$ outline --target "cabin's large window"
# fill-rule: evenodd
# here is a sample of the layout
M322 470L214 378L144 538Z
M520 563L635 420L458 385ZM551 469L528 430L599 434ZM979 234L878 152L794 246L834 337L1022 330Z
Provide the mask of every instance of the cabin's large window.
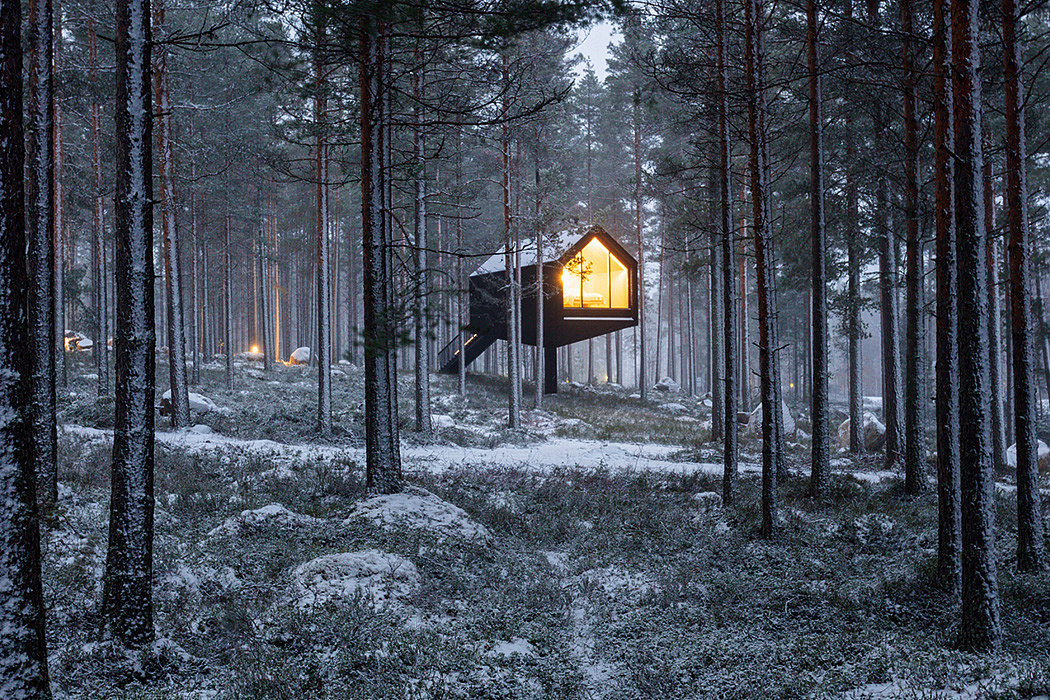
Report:
M629 280L628 269L595 237L573 258L565 266L562 276L564 307L569 308L629 308Z

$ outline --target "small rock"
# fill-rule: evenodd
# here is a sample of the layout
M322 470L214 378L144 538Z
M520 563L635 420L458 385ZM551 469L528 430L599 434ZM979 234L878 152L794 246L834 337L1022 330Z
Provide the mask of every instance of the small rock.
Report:
M662 392L676 394L680 392L680 385L669 377L664 377L657 382L654 386L654 390Z

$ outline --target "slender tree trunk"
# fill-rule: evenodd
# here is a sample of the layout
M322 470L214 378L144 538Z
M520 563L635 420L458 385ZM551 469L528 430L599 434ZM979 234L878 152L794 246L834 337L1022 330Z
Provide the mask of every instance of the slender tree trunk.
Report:
M386 138L384 113L385 109L383 31L378 22L367 15L360 18L359 44L360 54L361 156L361 190L363 242L362 257L364 316L363 338L365 370L365 408L366 476L368 488L381 493L396 493L403 487L397 419L395 341L389 257L392 251L383 221L382 205L385 176L381 156Z
M648 387L646 358L647 350L646 346L647 336L646 327L645 254L644 237L642 221L642 165L641 142L641 89L636 86L633 93L632 106L633 151L634 169L634 207L638 270L637 274L638 334L637 375L640 397L643 402L648 399Z
M457 386L459 395L466 395L466 369L465 354L467 315L469 307L469 299L468 280L464 277L463 260L464 251L463 230L462 202L463 128L457 124L456 169L455 173L457 213L456 220L456 257L458 349Z
M724 0L716 0L717 64L717 99L719 142L719 225L722 249L722 260L724 320L724 412L723 481L722 487L723 503L729 505L735 499L735 483L738 472L737 456L738 450L737 398L736 394L737 320L735 266L735 247L733 237L733 196L731 178L731 163L732 157L729 128L728 79L726 60L727 33Z
M155 356L152 188L152 133L150 1L146 0L118 0L116 14L116 175L116 287L117 309L116 338L116 401L108 552L103 580L102 617L106 631L124 646L146 648L153 640L152 582L154 431L154 380Z
M508 121L509 113L509 97L505 97L501 108L503 121L501 138L503 223L505 246L505 259L507 292L508 357L509 401L508 426L512 429L521 429L520 417L520 338L518 334L518 312L520 308L515 271L515 251L512 219L511 198L511 173L510 134ZM502 79L504 87L509 85L510 58L505 54L502 59Z
M427 193L426 170L426 142L422 124L423 116L422 106L425 91L422 44L418 40L415 51L416 66L413 77L413 85L415 106L414 149L415 184L414 221L415 237L414 266L415 305L414 309L415 367L415 408L416 430L427 440L434 435L431 418L429 375L429 353L427 307L429 300L429 288L426 257L427 243L426 200Z
M764 141L766 135L762 43L762 20L764 11L760 0L747 0L745 4L745 41L749 130L751 143L750 170L755 253L757 269L759 329L759 358L763 415L762 429L763 449L762 492L762 535L766 538L775 538L779 530L778 501L778 457L776 453L776 416L781 411L776 390L776 366L773 325L775 321L772 301L770 233L766 205L766 190L768 171Z
M723 331L725 322L723 318L724 310L721 305L723 280L722 278L720 241L725 232L718 224L711 226L709 272L710 279L709 322L708 327L711 352L710 374L712 403L712 425L711 436L712 442L724 439L725 429L725 393L726 357L729 353L728 346L724 345ZM721 204L711 200L710 217L712 225L719 220ZM718 191L717 176L717 169L713 167L710 172L709 191L713 194ZM717 162L719 158L713 158L712 163Z
M1003 0L1003 28L1005 91L1006 161L1006 203L1008 235L1007 252L1010 275L1010 309L1013 380L1014 432L1016 443L1018 530L1017 554L1018 568L1023 571L1041 570L1047 567L1040 492L1038 487L1037 448L1034 426L1037 412L1034 373L1034 320L1032 316L1032 258L1033 243L1028 220L1024 106L1023 98L1021 42L1018 36L1019 12L1016 0Z
M977 0L952 0L953 99L954 97L956 240L958 279L958 314L962 552L962 570L960 644L965 650L992 650L998 647L1001 636L995 550L993 474L991 459L989 401L990 381L988 368L986 234L983 208L980 59Z
M190 413L186 372L185 337L182 296L180 247L176 213L177 207L174 186L175 173L172 105L170 100L167 51L163 48L155 55L155 106L157 114L157 150L159 154L158 180L161 190L161 210L168 322L167 331L169 370L171 423L176 430L188 427L190 423ZM154 32L162 38L165 31L165 13L164 0L154 0Z
M99 70L97 48L97 36L94 19L88 17L88 33L91 130L92 180L92 234L91 243L92 265L92 305L96 318L93 352L97 376L97 392L100 397L108 394L109 381L108 338L108 300L106 292L106 276L104 272L105 243L104 236L104 200L100 144L101 130L100 105L98 99L98 86Z
M20 0L0 1L0 141L4 146L0 151L0 347L5 348L0 357L0 441L5 446L0 459L0 488L6 496L0 502L0 580L5 581L4 604L0 609L0 686L8 697L41 700L50 700L45 634L45 611L42 594L38 507L35 490L37 477L31 421L33 381L30 358L29 315L30 280L27 275L26 248L25 194L21 22L22 9Z
M52 8L50 0L31 0L27 20L29 56L28 65L29 71L26 126L27 136L26 157L27 161L26 222L28 249L30 324L30 359L32 370L32 424L33 456L36 461L37 495L43 511L50 511L57 499L56 327L55 306L54 190L53 134L54 112L52 64Z
M951 39L945 8L947 0L933 0L933 46L935 137L935 198L937 309L936 389L938 514L938 579L949 591L956 592L960 589L961 526L959 456L959 372L957 312L957 278L955 231L954 163L952 157L954 146L953 91L951 81L952 58Z
M1000 330L1002 321L999 305L998 274L998 247L995 235L994 190L991 164L990 160L986 160L983 167L985 227L988 233L986 240L987 291L989 311L988 320L989 350L991 439L992 464L997 467L1006 464L1004 426L1001 360L1001 334ZM986 137L985 142L986 151L989 142Z
M233 349L233 303L232 298L233 292L232 273L232 215L228 198L228 182L227 185L227 196L225 201L224 224L223 267L223 348L225 363L225 385L228 390L233 388L234 382Z
M916 495L926 489L924 412L921 370L923 359L923 342L921 321L920 288L921 245L918 214L919 183L918 178L919 139L916 112L916 88L919 78L914 55L912 0L901 0L903 46L902 64L904 84L903 96L904 108L905 154L904 170L905 182L906 262L906 337L904 393L905 427L904 465L905 469L905 494Z
M328 238L329 220L329 202L327 140L326 134L327 104L323 54L326 30L319 3L315 8L314 45L314 116L316 132L315 141L315 189L316 209L315 213L317 341L316 356L318 375L317 430L322 435L330 435L332 431L331 388L331 304L330 254Z
M54 250L55 284L54 291L55 327L52 342L57 347L57 384L64 388L68 383L68 360L65 344L65 330L70 327L64 286L66 269L66 253L67 234L64 223L64 198L62 177L64 168L64 155L62 105L58 89L53 82L51 94L53 108L54 188L53 212L54 232ZM52 29L53 33L52 66L52 76L60 75L62 48L62 25L60 4L59 0L52 0L53 4Z
M810 495L819 499L825 495L830 467L830 437L828 407L828 337L826 287L827 289L823 164L823 133L818 35L818 22L816 0L806 0L809 86L810 172L810 195L812 262L812 323L813 345L812 362L813 386L811 411L812 431Z

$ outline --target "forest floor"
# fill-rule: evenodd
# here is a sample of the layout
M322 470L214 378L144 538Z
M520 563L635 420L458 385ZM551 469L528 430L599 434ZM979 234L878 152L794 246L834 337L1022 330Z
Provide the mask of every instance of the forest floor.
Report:
M567 386L540 411L524 411L522 431L506 430L506 380L471 374L466 397L455 394L455 377L433 377L436 441L423 445L411 430L411 386L406 375L400 388L404 469L410 486L403 495L369 498L363 486L363 376L355 367L341 365L334 380L334 437L321 443L314 434L315 369L278 366L269 375L250 365L239 366L234 390L223 389L221 366L210 365L195 388L219 405L191 430L174 434L158 417L156 476L155 609L158 641L147 660L126 658L98 639L98 609L106 544L113 399L96 399L89 368L74 366L67 389L60 393L60 506L42 536L51 672L57 698L283 699L340 698L642 699L647 698L898 698L996 700L1050 696L1050 574L1021 575L1014 572L1015 502L1008 473L996 495L1004 650L990 657L953 650L957 613L932 581L936 544L936 495L905 498L900 476L882 470L880 458L835 455L829 498L818 504L805 496L808 445L788 440L792 479L782 486L782 537L773 544L759 539L758 439L744 430L739 496L731 507L720 503L721 454L708 440L710 410L701 399L658 394L645 404L616 386ZM158 386L166 385L164 365L158 367Z

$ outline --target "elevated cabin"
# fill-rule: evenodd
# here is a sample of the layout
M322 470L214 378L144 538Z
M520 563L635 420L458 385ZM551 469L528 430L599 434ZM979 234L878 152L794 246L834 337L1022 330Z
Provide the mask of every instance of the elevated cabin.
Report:
M537 275L542 274L543 298L543 344L545 355L544 389L546 393L557 393L557 348L638 325L637 261L604 229L596 224L582 234L578 231L564 231L551 241L545 241L538 262L535 240L525 242L519 251L522 291L521 325L523 344L537 346ZM507 275L504 250L487 259L469 278L470 322L463 336L465 362L467 367L498 339L508 340ZM460 340L457 336L442 350L438 358L440 372L451 373L458 371Z

